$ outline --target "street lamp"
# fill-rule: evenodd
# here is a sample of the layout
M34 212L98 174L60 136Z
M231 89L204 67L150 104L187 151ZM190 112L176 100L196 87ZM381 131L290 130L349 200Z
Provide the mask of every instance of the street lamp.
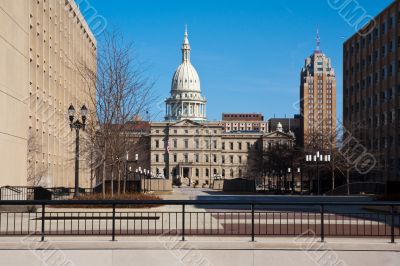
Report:
M300 194L304 193L303 192L303 173L300 168L297 168L297 172L300 176Z
M320 193L320 175L319 164L322 162L330 162L331 156L329 155L324 155L317 151L315 155L310 155L312 154L306 155L306 162L312 162L316 163L317 169L317 182L318 182L317 186L318 186L317 190L318 196Z
M289 175L291 172L291 177L292 177L291 181L291 185L292 195L295 191L293 190L295 190L294 179L294 171L292 171L292 170L289 166L288 171Z
M70 124L71 132L74 128L76 132L76 136L75 159L75 191L74 195L75 197L79 197L79 133L80 129L85 130L86 122L88 111L88 110L85 105L82 106L80 110L82 122L79 119L79 118L74 121L74 119L76 112L74 106L73 107L72 103L68 109L68 112Z
M126 191L126 186L127 180L131 171L131 165L130 167L129 164L132 163L137 163L138 161L138 154L135 154L135 156L134 160L129 160L129 153L130 152L126 151L125 164L125 172L124 189L124 194ZM129 166L129 170L128 172L128 167Z

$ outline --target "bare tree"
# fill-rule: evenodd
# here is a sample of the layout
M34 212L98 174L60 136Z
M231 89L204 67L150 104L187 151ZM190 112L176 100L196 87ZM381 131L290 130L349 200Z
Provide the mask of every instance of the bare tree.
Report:
M323 135L317 131L308 138L309 144L306 148L307 153L313 153L319 151L330 155L330 161L323 164L331 173L332 190L336 189L336 174L339 173L346 177L347 190L347 194L350 194L350 186L352 175L366 175L371 169L376 171L378 166L374 163L376 154L373 156L369 152L366 146L366 143L362 143L359 139L361 132L365 131L366 123L350 123L347 129L340 121L336 121L337 126L331 134ZM324 124L321 120L320 124Z
M88 124L87 129L87 151L98 150L97 154L102 154L96 157L95 167L101 167L102 171L94 171L101 174L103 196L106 192L106 182L108 174L111 178L111 193L114 194L114 177L118 176L118 192L120 192L120 181L122 163L129 148L129 135L125 133L126 123L133 121L139 116L143 116L148 109L151 99L151 90L154 83L145 77L146 69L142 63L136 58L132 43L126 42L123 37L117 30L113 30L104 33L101 39L101 45L97 55L97 62L96 69L92 66L82 64L79 68L83 78L86 82L89 88L89 98L91 102L92 110L92 118Z

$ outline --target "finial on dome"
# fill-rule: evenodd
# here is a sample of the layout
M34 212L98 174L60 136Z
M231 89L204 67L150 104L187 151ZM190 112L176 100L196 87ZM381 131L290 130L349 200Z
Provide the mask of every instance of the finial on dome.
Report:
M190 46L188 38L188 31L187 26L185 23L185 28L184 39L182 47L182 61L185 62L189 62L190 60Z

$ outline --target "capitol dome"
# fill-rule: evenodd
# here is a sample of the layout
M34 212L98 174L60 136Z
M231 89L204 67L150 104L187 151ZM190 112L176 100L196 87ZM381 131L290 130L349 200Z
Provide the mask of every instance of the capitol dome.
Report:
M201 94L200 80L197 72L190 61L190 51L191 53L187 30L185 30L184 39L181 50L182 50L182 61L181 63L173 75L171 87L171 96L166 101L166 115L165 117L166 121L179 121L185 119L189 119L197 121L206 121L206 100Z
M174 74L173 77L171 89L172 91L193 92L200 92L200 80L196 70L193 66L189 61L184 61L177 69Z

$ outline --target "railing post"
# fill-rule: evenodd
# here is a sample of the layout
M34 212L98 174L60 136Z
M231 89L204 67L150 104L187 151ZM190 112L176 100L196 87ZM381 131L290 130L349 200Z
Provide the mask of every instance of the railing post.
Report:
M45 236L45 204L42 204L42 210L41 225L41 240L43 243Z
M182 241L185 241L185 204L182 204Z
M255 216L254 218L255 214L255 206L253 202L251 205L252 224L251 225L251 241L254 242L255 240Z
M320 207L320 214L321 218L320 216L321 221L320 224L321 228L320 232L321 238L321 242L324 242L325 237L324 228L324 204L321 204Z
M395 210L394 209L394 205L392 205L391 208L391 243L395 243L395 223L394 214Z
M115 203L113 204L112 205L112 241L115 241L115 215L116 217L115 209L116 205L115 207Z

